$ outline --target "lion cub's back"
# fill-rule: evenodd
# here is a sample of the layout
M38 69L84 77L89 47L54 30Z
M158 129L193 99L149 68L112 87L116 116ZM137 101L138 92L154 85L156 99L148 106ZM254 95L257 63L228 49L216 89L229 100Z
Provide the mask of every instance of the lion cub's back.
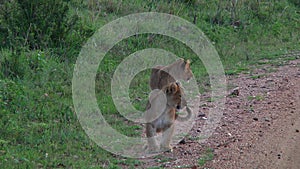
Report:
M160 65L152 69L150 79L150 86L151 90L157 89L161 89L166 85L172 82L175 82L175 79L166 72L162 70L165 67Z

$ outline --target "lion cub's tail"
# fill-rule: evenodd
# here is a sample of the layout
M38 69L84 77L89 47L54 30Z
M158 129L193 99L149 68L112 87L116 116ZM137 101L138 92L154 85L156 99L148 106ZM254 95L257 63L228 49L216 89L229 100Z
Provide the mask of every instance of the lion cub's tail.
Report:
M175 119L181 122L187 121L192 117L192 113L191 109L187 106L186 105L186 110L188 114L184 117L182 117L177 114L176 113Z

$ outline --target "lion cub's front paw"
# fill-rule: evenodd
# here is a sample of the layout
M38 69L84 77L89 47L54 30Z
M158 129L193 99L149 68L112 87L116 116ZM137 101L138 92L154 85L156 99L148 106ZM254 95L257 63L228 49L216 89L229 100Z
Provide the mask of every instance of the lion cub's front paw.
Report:
M158 149L160 148L156 146L152 146L147 148L147 153L151 154L152 153L157 153L161 150Z

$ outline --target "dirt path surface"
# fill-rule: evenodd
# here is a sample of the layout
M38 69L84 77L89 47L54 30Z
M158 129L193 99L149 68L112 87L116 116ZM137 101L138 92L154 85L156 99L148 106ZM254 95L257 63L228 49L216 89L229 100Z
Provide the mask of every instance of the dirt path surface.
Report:
M238 96L227 97L222 119L212 136L204 143L200 144L198 136L201 132L200 127L207 119L203 116L208 114L210 109L214 107L213 102L207 102L200 105L196 123L190 133L182 143L175 146L173 152L167 152L155 157L142 160L144 165L143 168L158 166L165 168L204 168L227 169L237 169L241 168L250 169L299 169L300 167L300 67L300 59L289 61L280 66L270 65L265 65L255 69L247 74L243 74L233 77L228 77L228 84L230 88L238 87ZM210 96L204 95L201 96L204 100Z

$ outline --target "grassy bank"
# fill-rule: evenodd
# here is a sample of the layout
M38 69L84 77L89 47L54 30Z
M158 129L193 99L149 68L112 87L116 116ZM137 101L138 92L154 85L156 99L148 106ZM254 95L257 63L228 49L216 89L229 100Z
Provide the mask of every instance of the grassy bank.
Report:
M127 1L107 0L47 0L40 3L28 0L13 0L0 3L0 37L1 41L0 60L0 168L120 168L124 165L133 168L143 165L139 160L116 156L102 149L89 139L79 124L72 102L72 76L74 64L82 46L92 34L102 26L119 17L138 12L162 12L172 14L183 18L193 23L203 31L215 46L219 54L227 74L235 74L249 69L250 66L257 65L263 59L268 59L270 63L289 51L300 50L300 5L297 0L273 1L254 1L242 0L235 4L230 1L207 0L165 1L151 1L131 0ZM127 124L117 111L112 101L110 89L110 81L117 66L131 53L147 48L161 48L192 61L192 69L201 91L209 91L209 83L206 70L201 61L187 46L169 37L146 34L128 38L119 43L105 56L100 65L96 79L96 92L99 106L109 124L122 133L128 136L139 136L143 128L138 124ZM130 87L130 96L137 108L143 110L149 90L148 84L149 70L145 70L136 76Z

